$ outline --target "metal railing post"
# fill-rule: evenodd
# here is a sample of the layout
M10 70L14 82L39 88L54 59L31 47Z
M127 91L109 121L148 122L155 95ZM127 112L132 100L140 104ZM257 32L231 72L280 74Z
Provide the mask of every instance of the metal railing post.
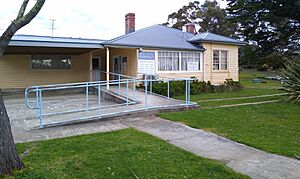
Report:
M134 78L133 82L134 96L135 101L136 99L136 83Z
M186 80L186 97L185 102L187 106L188 104L188 80Z
M191 94L190 88L191 82L192 81L188 80L188 104L190 104L190 94L191 96L190 92Z
M120 96L121 92L121 82L120 84L121 80L121 75L119 73L118 77L118 81L119 83L118 88L119 86L119 91L118 91Z
M144 82L145 84L145 109L148 110L148 104L147 104L148 102L147 99L148 101L147 96L148 91L147 93L148 88L148 84L147 79L146 77Z
M40 124L40 128L43 128L43 121L42 106L42 92L40 88L39 91L39 110Z
M98 88L98 114L100 118L101 116L101 86L99 81Z
M36 109L35 118L37 119L39 116L39 91L37 90L39 90L37 86L36 91Z
M152 94L152 77L151 75L149 81L150 79L150 94Z
M167 93L167 97L170 98L170 81L168 79L167 83L167 87L168 89Z
M129 101L128 94L129 96L128 92L129 94L128 90L129 86L128 84L128 80L126 80L126 106L128 106Z
M89 109L89 105L88 102L89 98L89 94L87 93L89 93L88 88L88 83L86 83L86 111L90 110Z

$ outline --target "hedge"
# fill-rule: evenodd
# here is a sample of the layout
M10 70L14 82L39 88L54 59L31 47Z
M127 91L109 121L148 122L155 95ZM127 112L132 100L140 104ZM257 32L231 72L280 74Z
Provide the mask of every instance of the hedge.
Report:
M226 80L223 84L217 85L212 85L210 81L207 82L203 81L196 80L192 80L190 84L190 91L191 95L194 95L204 93L211 93L224 92L237 91L243 88L240 83L241 82L236 81L231 80L233 79L226 79ZM170 97L185 95L186 89L186 81L170 81ZM166 82L161 81L159 82L153 82L152 87L152 92L158 94L162 95L167 96L168 90L168 83ZM139 84L138 88L145 89L144 88L143 84ZM150 89L150 84L148 84L148 92Z

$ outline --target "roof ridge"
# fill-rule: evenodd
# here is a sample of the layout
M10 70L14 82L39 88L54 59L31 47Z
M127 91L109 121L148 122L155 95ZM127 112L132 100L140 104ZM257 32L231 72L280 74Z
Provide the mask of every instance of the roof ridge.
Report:
M210 33L207 32L205 32L201 38L203 39Z
M105 41L104 44L107 43L111 43L118 40L125 38L130 36L144 31L155 26L160 25L158 24L154 24L156 25L149 26L138 30L124 35L119 36L115 38Z
M206 40L213 41L218 41L227 43L225 41L221 40L214 40L204 39L210 34L214 36L216 37L214 38L223 38L228 39L228 40L227 39L228 43L236 43L241 44L246 43L240 40L229 37L223 35L215 34L217 33L208 32L204 32L200 34L198 34L195 36L189 39L188 41L194 43L192 42L203 41L201 40L206 41ZM229 42L230 39L231 42Z
M94 40L103 41L107 41L103 39L89 38L74 37L70 37L54 36L39 35L23 34L16 34L12 37L20 36L18 37L23 37L21 36L26 37L24 36L29 37L39 37L50 38L65 39L72 39L77 40L75 39L80 40Z
M170 27L166 25L158 24L158 25L169 28L173 30L179 31L179 32L193 35L195 34L189 32L185 32L179 29L172 27Z
M210 34L223 37L234 40L237 40L238 42L238 40L230 37L218 34L210 32L205 32L207 35L205 37L209 34Z

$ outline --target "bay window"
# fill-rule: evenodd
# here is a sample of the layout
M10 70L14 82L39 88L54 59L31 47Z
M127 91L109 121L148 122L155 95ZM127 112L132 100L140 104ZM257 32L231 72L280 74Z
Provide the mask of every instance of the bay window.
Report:
M179 52L173 52L163 51L159 51L158 54L158 70L161 71L178 71L179 69Z
M200 70L200 66L201 62L200 53L194 52L181 52L181 70L184 71L198 71Z
M201 57L200 52L186 52L166 51L158 51L158 71L200 71L201 69Z

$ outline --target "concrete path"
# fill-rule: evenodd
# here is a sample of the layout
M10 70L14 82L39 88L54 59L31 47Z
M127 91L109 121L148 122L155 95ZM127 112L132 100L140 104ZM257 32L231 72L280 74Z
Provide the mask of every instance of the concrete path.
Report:
M260 104L273 103L281 101L282 100L267 100L269 101L265 101L253 102L247 103L231 104L218 106L208 107L203 107L206 108L220 108L235 107L240 106L255 105Z
M23 127L19 126L21 125L12 124L12 131L14 138L15 142L18 143L28 142L35 141L44 140L48 139L61 138L79 135L86 134L98 133L103 132L108 132L128 128L128 126L123 124L118 120L109 120L105 121L97 122L93 123L89 123L74 125L61 126L42 129L27 129Z
M199 156L224 162L226 166L227 166L238 172L245 174L255 179L300 179L300 161L295 159L290 158L264 152L230 140L202 130L192 128L182 124L166 120L151 116L153 117L141 118L135 118L123 120L122 123L129 126L158 137L172 144Z
M194 101L197 102L204 102L219 101L233 100L246 99L261 98L270 97L277 96L281 96L289 94L287 93L279 93L275 94L269 94L265 95L253 96L248 96L236 97L228 98L224 98L210 99L204 100Z

